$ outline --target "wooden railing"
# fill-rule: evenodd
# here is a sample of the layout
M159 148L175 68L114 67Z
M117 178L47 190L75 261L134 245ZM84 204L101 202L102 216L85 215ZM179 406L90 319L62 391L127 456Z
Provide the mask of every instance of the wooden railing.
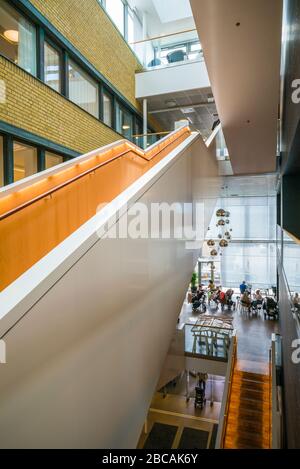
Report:
M0 292L89 219L95 215L100 204L104 205L112 200L136 180L166 156L191 134L189 127L185 127L173 132L160 140L148 150L144 151L130 142L123 140L80 157L21 181L0 191Z

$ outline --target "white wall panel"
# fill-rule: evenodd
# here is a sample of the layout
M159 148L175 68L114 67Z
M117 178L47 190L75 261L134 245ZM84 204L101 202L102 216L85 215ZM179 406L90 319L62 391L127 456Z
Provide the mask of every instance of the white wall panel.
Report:
M183 240L161 240L99 239L93 233L85 240L86 229L94 226L89 222L40 262L0 294L0 325L7 348L7 364L0 366L0 447L5 448L122 448L135 447L165 359L198 252L186 249ZM131 198L149 204L153 202L186 202L207 197L206 222L210 218L218 193L217 167L213 153L208 150L200 138L193 135L189 141L173 152L168 161L156 166L144 176L149 179L140 190L133 190L141 184L140 180L130 188ZM61 261L54 274L52 270L40 285L36 284L39 270L45 271L53 265L59 253ZM9 312L5 304L11 304L13 298L21 297L22 289L27 292Z

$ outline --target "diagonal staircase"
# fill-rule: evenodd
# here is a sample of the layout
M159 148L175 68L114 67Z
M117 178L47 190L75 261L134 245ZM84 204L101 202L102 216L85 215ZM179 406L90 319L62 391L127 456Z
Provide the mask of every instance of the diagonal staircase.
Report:
M270 416L270 381L268 375L259 374L242 371L235 368L233 374L231 391L228 412L224 448L239 449L266 449L270 448L270 435L271 431Z

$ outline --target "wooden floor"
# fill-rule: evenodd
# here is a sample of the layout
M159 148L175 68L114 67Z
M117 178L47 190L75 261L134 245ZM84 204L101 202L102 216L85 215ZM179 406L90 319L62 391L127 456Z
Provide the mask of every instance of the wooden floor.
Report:
M225 443L224 448L237 449L270 449L270 432L271 428L270 421L270 391L271 393L269 376L262 374L245 372L235 368L233 376L232 386L229 404L227 425L225 436Z

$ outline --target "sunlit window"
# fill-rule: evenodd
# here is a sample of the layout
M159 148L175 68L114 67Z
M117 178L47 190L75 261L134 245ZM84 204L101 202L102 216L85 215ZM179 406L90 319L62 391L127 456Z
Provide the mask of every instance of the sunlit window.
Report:
M0 53L31 74L36 76L36 27L24 17L4 0L0 0Z

